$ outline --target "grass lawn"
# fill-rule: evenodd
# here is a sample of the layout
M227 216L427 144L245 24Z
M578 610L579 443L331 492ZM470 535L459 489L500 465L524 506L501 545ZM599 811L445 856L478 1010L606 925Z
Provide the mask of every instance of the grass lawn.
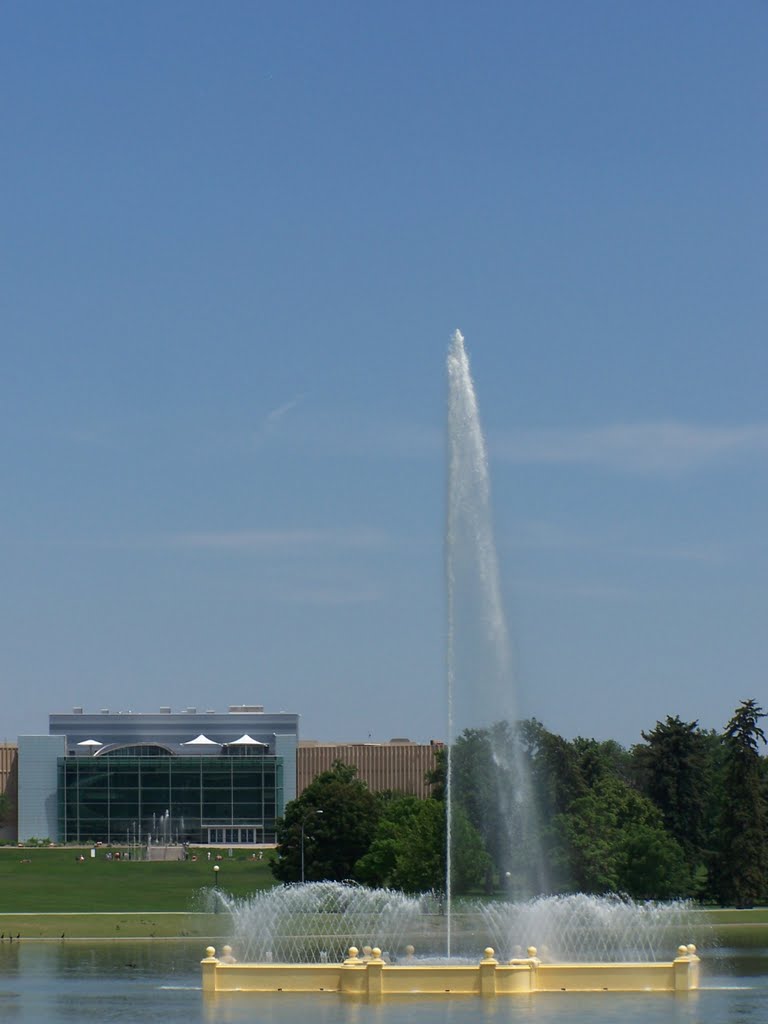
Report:
M0 941L16 940L17 935L24 941L46 939L73 941L80 939L106 939L117 940L140 939L166 939L173 938L197 941L201 951L210 942L231 936L231 920L228 914L188 913L175 913L159 914L148 912L129 914L92 913L74 914L61 913L0 914Z
M768 947L768 908L762 907L753 909L741 910L730 908L709 908L699 911L710 925L714 934L721 945L742 948Z
M201 891L214 885L213 864L220 866L218 883L222 890L236 896L243 896L257 889L269 888L275 884L269 866L272 853L265 853L264 861L252 860L250 852L236 852L232 858L225 855L221 861L208 861L205 850L197 850L197 861L158 862L106 860L104 848L98 848L96 858L92 859L88 850L69 848L39 849L4 847L0 849L0 914L76 912L187 912L203 909L200 899ZM86 859L82 862L77 859L82 852Z
M96 858L91 858L89 849L59 848L22 849L0 846L0 933L4 936L21 934L22 938L64 938L199 937L205 942L228 935L229 915L208 913L201 895L214 884L213 864L219 864L219 888L233 895L242 897L253 891L272 887L275 883L269 867L272 854L266 852L263 861L253 860L250 852L243 851L208 862L206 850L196 850L197 861L158 862L106 860L104 848L98 848ZM749 910L703 908L698 911L710 925L719 943L730 946L768 946L768 907Z
M715 927L726 925L763 925L768 927L768 908L763 907L743 910L731 908L708 908L701 911Z

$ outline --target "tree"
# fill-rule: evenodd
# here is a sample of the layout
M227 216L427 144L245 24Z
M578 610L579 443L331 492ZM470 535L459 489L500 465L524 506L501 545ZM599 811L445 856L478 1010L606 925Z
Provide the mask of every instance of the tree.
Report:
M564 829L565 815L574 800L587 794L588 789L582 768L582 756L575 742L569 742L559 735L550 732L534 718L520 723L519 728L530 765L532 782L538 809L538 847L546 870L545 891L562 892L574 889L574 879L570 842Z
M487 880L491 876L493 866L480 833L472 824L460 807L455 807L452 822L453 839L452 844L452 865L453 887L455 892L462 893L477 891L487 887Z
M577 757L579 769L582 778L587 786L592 786L600 779L609 774L625 781L629 781L631 757L616 740L599 741L593 738L576 737L571 743Z
M423 800L411 795L388 801L385 807L369 850L356 864L356 876L368 884L389 887L411 892L418 892L443 888L445 879L445 807L442 802L432 799Z
M480 836L489 857L485 887L488 893L507 879L506 887L517 895L528 896L541 892L540 878L542 866L538 857L538 825L535 804L529 779L530 755L520 726L499 720L488 728L465 730L457 739L451 751L451 795L454 819L461 811ZM457 828L453 829L453 854L456 863L459 853ZM454 871L454 891L459 892L457 875Z
M356 865L356 876L368 884L386 886L409 892L443 891L446 880L446 811L444 802L431 798L423 799L406 796L389 801L385 806L369 851ZM458 808L453 820L454 840L453 872L455 886L459 891L481 888L489 865L489 859L480 837Z
M4 824L11 819L14 810L14 806L7 793L0 793L0 825Z
M570 743L558 735L550 732L534 718L520 723L521 737L530 762L534 786L539 800L540 812L544 820L549 820L556 814L564 812L573 800L585 794L587 787L582 771L580 754L574 743Z
M721 904L747 907L764 900L768 891L768 852L766 836L767 813L764 777L764 767L759 751L760 745L766 743L766 736L759 723L766 714L753 698L741 703L726 726L723 738L724 750L724 778L725 798L719 831L720 845L716 868L715 890Z
M660 813L650 800L635 791L619 777L605 773L584 796L576 799L563 817L562 826L571 846L576 887L583 892L601 894L610 892L623 893L641 899L655 898L664 899L689 895L690 875L682 849L676 841L665 832Z
M665 828L680 844L692 869L697 894L702 895L707 885L707 872L712 860L713 832L719 811L719 788L716 784L716 774L719 740L711 734L700 729L697 721L684 722L677 716L669 716L662 722L658 720L653 730L641 733L644 742L632 748L633 776L640 789L660 809Z
M271 869L278 880L285 882L301 880L302 848L305 880L355 880L355 865L368 849L375 833L381 810L380 803L364 782L356 778L357 768L336 761L331 769L318 775L298 799L288 803L284 818L279 822L277 832L278 856Z
M444 746L435 747L433 755L434 761L434 766L425 773L425 780L430 789L430 794L432 798L443 801L445 799L447 770L447 748Z

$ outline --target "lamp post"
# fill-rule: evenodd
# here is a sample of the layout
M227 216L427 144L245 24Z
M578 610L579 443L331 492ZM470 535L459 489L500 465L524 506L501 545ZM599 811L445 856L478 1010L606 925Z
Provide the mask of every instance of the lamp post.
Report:
M323 813L322 809L315 809L308 812L303 818L301 824L300 852L301 858L301 882L304 883L305 879L305 827L310 814L319 815Z
M214 913L218 913L219 906L218 887L218 882L220 867L217 863L213 866L214 880Z

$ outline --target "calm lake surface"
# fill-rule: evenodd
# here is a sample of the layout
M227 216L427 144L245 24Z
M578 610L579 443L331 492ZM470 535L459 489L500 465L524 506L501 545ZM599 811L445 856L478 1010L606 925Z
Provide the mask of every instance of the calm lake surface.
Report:
M199 961L204 953L198 942L57 943L22 942L0 944L0 1023L5 1024L95 1024L154 1020L167 1024L336 1024L459 1024L480 1021L561 1024L565 1016L569 1024L665 1022L672 1024L764 1024L768 1019L768 949L744 951L724 950L702 953L702 991L680 995L635 995L569 994L483 1000L470 998L389 1000L379 1004L348 1001L332 994L256 996L234 994L205 999L200 990Z

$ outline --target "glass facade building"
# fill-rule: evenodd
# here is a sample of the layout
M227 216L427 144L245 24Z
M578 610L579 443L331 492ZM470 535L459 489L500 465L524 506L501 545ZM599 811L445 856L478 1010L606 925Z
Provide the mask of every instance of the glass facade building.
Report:
M96 757L58 758L59 834L63 842L144 843L274 843L276 819L283 805L282 759L272 756L169 756L166 751L144 751L139 755L120 753Z
M260 705L234 705L226 712L188 710L172 714L170 707L149 713L99 711L87 715L81 708L49 716L49 736L19 736L19 838L22 842L34 836L69 843L128 843L142 846L186 844L247 845L275 844L277 820L284 814L286 803L296 798L296 751L298 743L298 715L286 712L267 714Z

